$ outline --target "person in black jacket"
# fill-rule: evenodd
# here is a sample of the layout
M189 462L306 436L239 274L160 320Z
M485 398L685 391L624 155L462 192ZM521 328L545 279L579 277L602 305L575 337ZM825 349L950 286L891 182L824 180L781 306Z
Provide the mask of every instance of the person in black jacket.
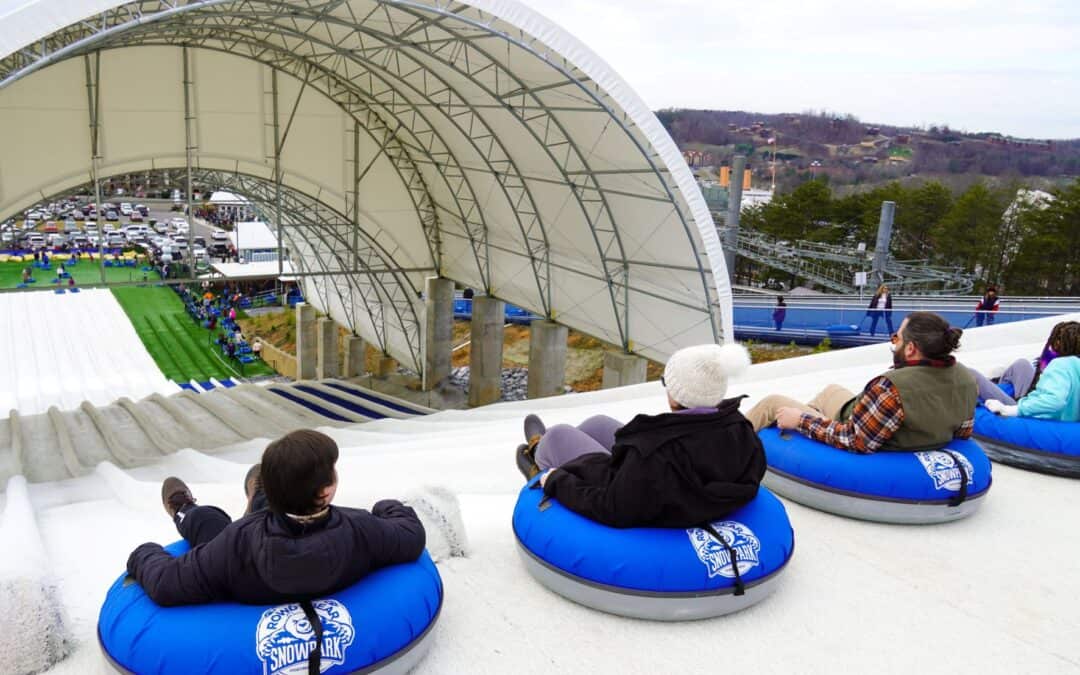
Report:
M875 335L877 325L880 319L884 318L890 335L895 333L892 320L892 297L887 285L881 284L871 299L868 308L865 319L867 317L871 318L870 335Z
M728 379L749 367L749 356L742 346L709 344L679 350L668 360L663 379L671 412L657 415L639 414L623 427L607 416L591 418L577 427L561 424L546 430L534 414L526 419L526 434L531 440L519 453L534 458L543 490L571 510L600 523L615 527L693 527L722 517L754 499L766 468L763 446L748 421L738 411L741 397L724 399Z
M330 437L312 430L297 430L271 443L244 483L249 497L248 513L235 523L218 507L198 505L182 480L170 477L163 482L162 497L167 512L192 550L175 558L156 543L142 544L129 555L127 570L158 605L169 606L226 601L254 604L298 602L328 595L352 585L375 569L416 560L425 548L425 530L413 509L395 500L381 500L370 511L330 506L336 491L338 447Z

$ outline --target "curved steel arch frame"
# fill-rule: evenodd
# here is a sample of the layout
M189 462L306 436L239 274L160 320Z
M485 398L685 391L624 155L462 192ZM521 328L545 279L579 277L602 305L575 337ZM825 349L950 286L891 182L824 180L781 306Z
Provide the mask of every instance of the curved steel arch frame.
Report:
M688 217L665 173L636 134L626 114L613 108L609 97L564 57L552 54L536 38L520 30L517 36L489 21L466 16L472 5L446 2L432 6L410 0L373 0L371 12L360 18L345 1L283 3L272 0L206 0L179 7L159 0L147 0L114 7L91 20L73 24L48 36L40 44L0 59L0 88L55 61L103 48L157 44L212 49L254 59L313 85L356 120L356 134L363 128L389 160L409 192L436 265L441 271L441 233L460 236L440 226L439 211L449 214L469 241L481 281L490 287L490 255L483 209L463 167L427 116L431 108L451 122L492 174L514 217L524 250L518 253L530 261L542 313L552 315L550 247L541 212L518 165L476 107L451 82L429 68L427 59L463 76L499 106L505 107L560 171L562 181L590 229L622 344L630 350L630 314L631 270L608 199L608 191L589 163L588 150L580 147L535 89L484 49L483 40L494 39L515 46L560 75L562 85L574 87L595 113L605 115L638 149L658 192L663 194L684 229L705 296L699 310L707 316L717 342L723 334L715 286L709 282L710 269L703 265ZM420 167L419 157L436 168L454 204L453 212L439 204ZM324 40L315 30L328 23L348 31L336 40L328 29ZM346 59L352 66L343 74L339 67ZM360 47L341 48L348 38ZM333 15L342 7L348 18ZM382 289L374 295L393 297ZM337 213L342 225L349 219Z
M390 307L389 313L406 340L408 354L393 353L395 357L417 372L422 372L421 322L414 304L420 293L381 246L362 231L355 232L359 238L353 242L354 227L344 215L331 209L314 198L282 185L280 204L283 220L283 234L291 247L299 248L297 237L314 255L297 257L303 273L321 272L312 275L333 289L346 313L345 317L332 317L356 331L360 323L352 313L357 295L371 319L377 344L383 353L390 353L391 346L387 338L387 313L382 307ZM255 210L265 217L271 217L279 207L277 187L274 181L244 174L205 169L193 169L193 178L201 184L214 186L248 198ZM323 310L332 316L329 296L323 295ZM339 263L336 267L330 265L327 256L331 256Z
M306 249L313 255L297 257L295 262L301 269L298 277L322 280L318 288L324 310L339 322L355 331L363 324L354 313L358 301L369 317L374 333L363 337L373 340L384 353L390 353L408 367L420 372L422 366L421 321L414 304L421 291L410 282L406 272L434 272L426 268L407 270L398 267L385 248L339 213L311 196L283 184L279 198L276 183L271 179L238 172L192 167L192 179L197 184L231 192L249 200L254 211L265 219L275 214L280 207L283 218L283 233L290 250ZM177 181L163 181L164 185L183 186L185 166L157 167L151 173L175 177ZM396 328L405 338L407 354L393 349L386 335L389 328ZM344 317L333 316L329 294L331 290L336 295L344 312ZM49 199L85 191L88 183L45 198ZM101 180L108 181L113 176L101 176Z

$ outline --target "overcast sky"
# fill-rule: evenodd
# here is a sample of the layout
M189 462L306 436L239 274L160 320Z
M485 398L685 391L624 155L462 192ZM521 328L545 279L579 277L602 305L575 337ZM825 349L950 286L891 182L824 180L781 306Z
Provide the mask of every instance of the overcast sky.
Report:
M821 110L853 114L863 121L907 125L946 124L965 131L990 131L1035 138L1080 138L1080 0L909 0L900 4L849 0L762 0L738 3L691 0L525 0L586 43L628 81L653 109L668 107L735 109L769 113Z

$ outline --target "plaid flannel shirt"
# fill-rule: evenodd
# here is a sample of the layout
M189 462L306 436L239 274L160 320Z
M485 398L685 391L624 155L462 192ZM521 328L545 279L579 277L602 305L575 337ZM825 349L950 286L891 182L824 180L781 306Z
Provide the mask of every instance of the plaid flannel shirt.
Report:
M885 375L872 379L856 399L850 417L845 421L831 420L805 413L801 416L798 427L799 431L810 438L838 448L858 453L873 453L888 441L902 425L905 415L899 392ZM965 439L972 435L974 418L968 418L954 431L954 438Z

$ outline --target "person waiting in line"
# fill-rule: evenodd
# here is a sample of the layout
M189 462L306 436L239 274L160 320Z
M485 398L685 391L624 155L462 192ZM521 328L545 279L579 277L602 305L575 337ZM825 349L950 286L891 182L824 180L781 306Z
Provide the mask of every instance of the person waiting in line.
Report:
M778 295L777 298L777 303L772 314L772 318L775 325L775 330L778 331L782 330L783 323L786 317L787 306L783 297Z
M262 341L260 337L255 337L252 343L252 351L255 358L260 358L262 347Z
M236 343L232 341L228 341L226 347L226 351L227 355L230 360L235 358L237 348Z
M22 283L27 284L32 277L32 273L31 268L27 267L22 270Z
M1015 416L1080 423L1080 322L1071 321L1058 324L1052 333L1049 346L1053 355L1030 390L1016 401L1010 404L994 398L986 400L985 405L990 411L1003 416Z
M666 364L662 380L670 412L654 415L639 414L625 425L607 416L594 416L575 426L560 424L547 429L537 415L526 416L524 426L528 443L518 447L516 457L519 470L529 478L539 473L543 493L559 500L566 507L594 521L613 527L690 527L722 517L754 499L766 468L763 446L747 420L738 412L740 397L726 398L728 379L747 370L750 358L743 346L709 344L685 348L674 353Z
M416 560L424 550L427 534L413 509L392 498L376 502L371 511L331 506L339 483L335 467L340 452L332 438L319 432L307 429L294 431L268 445L259 463L252 467L244 481L248 505L243 517L235 522L219 507L198 504L187 485L177 477L166 478L162 485L162 501L166 512L192 549L175 558L156 543L143 543L128 556L127 571L158 605L171 606L231 601L250 604L271 604L302 601L332 594L354 584L374 570Z
M963 330L951 327L942 317L930 312L913 312L906 317L892 338L893 368L870 380L859 395L835 384L828 385L807 404L781 395L769 395L756 404L746 415L757 431L774 423L781 429L793 429L814 440L851 452L870 453L880 450L914 450L941 448L953 438L963 439L971 437L977 394L975 379L967 368L957 365L952 353L958 348Z
M884 318L890 335L895 332L892 320L892 297L887 285L881 284L870 301L865 319L868 316L871 320L870 333L871 337L875 335L877 325L880 319Z
M993 325L996 314L1000 308L1000 301L998 297L998 292L996 287L992 285L987 288L984 295L976 306L975 313L976 326L980 327L984 325Z

